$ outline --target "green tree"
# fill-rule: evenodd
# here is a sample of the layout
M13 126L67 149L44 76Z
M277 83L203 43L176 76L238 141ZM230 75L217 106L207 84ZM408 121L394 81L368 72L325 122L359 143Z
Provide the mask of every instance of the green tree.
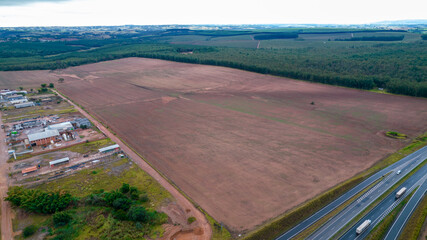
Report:
M54 88L54 84L53 83L49 83L49 88Z
M43 83L45 84L41 84L42 89L43 88L46 88L47 84Z
M38 230L36 226L32 225L25 227L23 231L23 234L24 238L28 237L32 235Z
M140 206L132 206L129 210L127 215L129 219L129 220L139 222L146 223L148 223L152 222L155 218L155 214L152 212L147 211L144 207Z
M128 193L130 190L130 185L126 183L123 183L120 189L120 193L121 192L124 194Z

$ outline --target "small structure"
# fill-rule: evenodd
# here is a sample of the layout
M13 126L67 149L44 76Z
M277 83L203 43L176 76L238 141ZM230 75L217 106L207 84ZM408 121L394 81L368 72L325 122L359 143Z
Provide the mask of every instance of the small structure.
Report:
M38 170L37 166L32 166L34 167L30 167L22 170L22 174L26 174L37 171Z
M23 103L17 104L14 105L16 109L21 108L30 107L35 106L34 102L27 102Z
M66 163L68 163L70 159L68 158L70 157L65 157L67 158L64 158L52 161L49 162L50 167L55 166Z
M118 144L114 144L116 145L113 145L99 149L99 152L102 153L106 153L110 152L117 151L121 148L120 147Z
M72 131L74 128L71 122L62 122L64 123L52 124L54 125L50 125L45 129L52 130L56 130L60 132L61 133L68 131Z
M28 139L31 145L35 146L46 145L52 142L53 140L53 142L57 141L57 138L60 137L58 130L50 130L46 129L44 132L40 132L31 134L28 134Z

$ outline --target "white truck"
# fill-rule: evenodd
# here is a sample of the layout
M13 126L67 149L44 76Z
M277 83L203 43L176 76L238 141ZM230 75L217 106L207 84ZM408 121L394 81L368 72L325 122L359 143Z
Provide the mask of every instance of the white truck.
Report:
M405 187L401 188L397 193L396 192L395 199L399 199L406 191L408 189Z
M369 220L365 220L356 230L356 234L359 235L365 231L369 226L371 224L371 220L367 219Z

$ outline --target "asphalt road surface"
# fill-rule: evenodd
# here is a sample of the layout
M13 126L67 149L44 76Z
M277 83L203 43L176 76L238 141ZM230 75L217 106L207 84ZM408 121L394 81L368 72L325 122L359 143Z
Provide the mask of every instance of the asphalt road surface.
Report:
M333 236L342 228L366 208L370 205L390 188L403 178L406 175L424 161L427 157L423 157L416 154L412 159L412 160L404 164L400 165L398 169L394 169L394 171L360 197L353 202L349 205L343 210L333 217L326 223L306 239L327 239ZM402 170L400 174L396 174L398 170Z
M403 228L416 208L419 203L427 192L427 179L414 194L406 205L393 224L385 238L385 240L394 240L398 238ZM426 177L427 175L427 169L424 173Z
M375 226L385 217L404 199L418 186L422 185L423 183L427 183L427 165L425 165L415 173L404 182L400 185L384 199L374 208L359 221L348 231L339 239L352 239L364 239ZM358 236L356 233L356 228L360 226L367 219L372 221L370 225L363 233ZM404 187L408 190L398 199L395 198L397 191ZM423 185L427 186L427 184ZM414 195L411 199L413 199Z
M399 161L391 165L376 173L344 194L331 203L326 206L288 231L283 234L276 239L283 240L290 239L309 227L314 223L333 210L373 183L384 175L391 171L396 171L401 169L405 164L409 164L418 158L427 158L427 146L403 158Z

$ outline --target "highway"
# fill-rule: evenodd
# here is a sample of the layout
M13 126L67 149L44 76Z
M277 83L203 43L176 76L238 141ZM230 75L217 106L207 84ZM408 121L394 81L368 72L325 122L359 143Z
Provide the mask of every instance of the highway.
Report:
M393 224L385 238L385 240L393 240L397 239L408 220L419 203L427 192L427 181L424 181L423 185L420 186L420 187L414 194L399 215ZM427 170L423 173L427 176Z
M414 164L414 161L419 161L419 159L427 159L427 146L403 158L397 162L385 168L374 174L370 177L347 192L317 212L277 238L279 240L283 240L290 239L309 227L314 223L330 212L373 183L389 172L399 170L406 165L410 164ZM398 176L402 176L405 174L403 172ZM375 187L381 183L378 183Z
M426 159L416 154L412 160L404 164L400 165L399 169L394 169L394 171L389 175L356 200L348 205L346 208L333 217L326 223L306 239L327 239L333 236L342 228L371 204L406 175ZM399 170L401 170L400 174L395 173Z
M423 183L427 183L427 165L425 165L415 173L404 182L397 187L397 189L392 192L375 207L360 220L348 231L339 239L364 239L377 224L385 217L404 199L418 186L422 185ZM361 225L363 221L368 219L372 221L370 225L365 232L357 236L356 232L356 228ZM405 186L408 190L398 199L395 198L396 192Z

